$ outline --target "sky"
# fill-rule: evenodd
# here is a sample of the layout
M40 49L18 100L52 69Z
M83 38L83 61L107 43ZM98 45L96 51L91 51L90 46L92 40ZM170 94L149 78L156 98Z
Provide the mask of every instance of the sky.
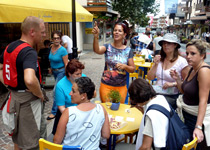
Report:
M158 12L157 17L161 16L165 14L165 9L164 0L155 0L157 4L159 1L160 5L159 10L160 8L159 14ZM178 3L182 2L180 1L182 0L178 0ZM155 17L156 17L156 16L155 15Z

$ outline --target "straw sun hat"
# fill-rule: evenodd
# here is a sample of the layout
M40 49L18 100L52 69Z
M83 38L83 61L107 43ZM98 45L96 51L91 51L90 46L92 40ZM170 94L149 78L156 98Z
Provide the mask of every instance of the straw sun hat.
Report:
M179 42L178 43L178 39L176 35L172 33L167 33L162 37L164 38L157 43L162 47L162 42L164 41L172 43L176 43L178 48L182 47L181 46Z

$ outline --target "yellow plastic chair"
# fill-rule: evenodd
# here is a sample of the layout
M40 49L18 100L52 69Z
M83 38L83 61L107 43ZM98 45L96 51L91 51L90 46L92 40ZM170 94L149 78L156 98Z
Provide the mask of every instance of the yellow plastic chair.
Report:
M137 80L138 78L138 73L129 73L129 77L132 78L133 81L134 76Z
M39 146L40 150L47 150L45 149L50 150L81 150L81 146L65 146L53 143L46 140L42 138L40 139L39 140Z
M185 144L184 145L182 149L183 150L192 150L190 149L194 148L194 150L196 150L197 144L197 137L189 143Z

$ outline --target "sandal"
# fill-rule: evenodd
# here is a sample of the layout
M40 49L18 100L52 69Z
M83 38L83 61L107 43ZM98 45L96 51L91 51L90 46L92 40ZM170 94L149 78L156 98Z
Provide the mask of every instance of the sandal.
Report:
M51 114L47 117L47 120L50 120L55 118L55 115Z

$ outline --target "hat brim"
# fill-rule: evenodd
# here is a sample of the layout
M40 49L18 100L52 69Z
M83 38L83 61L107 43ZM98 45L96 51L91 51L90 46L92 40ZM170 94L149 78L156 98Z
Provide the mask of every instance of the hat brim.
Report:
M182 47L181 46L180 43L176 42L175 42L171 40L164 39L164 40L160 40L158 43L162 48L162 45L163 41L165 41L171 43L176 43L178 48Z

